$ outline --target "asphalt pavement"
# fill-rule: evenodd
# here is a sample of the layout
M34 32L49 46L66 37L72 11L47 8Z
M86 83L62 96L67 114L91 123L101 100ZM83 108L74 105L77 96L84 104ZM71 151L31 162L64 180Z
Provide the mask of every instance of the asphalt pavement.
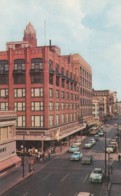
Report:
M56 153L52 155L51 156L50 160L43 162L42 163L38 162L34 164L34 170L30 172L29 173L28 161L26 157L25 162L24 178L23 176L23 168L20 164L17 168L15 168L9 172L5 173L3 173L5 174L0 176L0 195L3 196L4 196L4 192L5 193L11 189L15 186L28 178L32 175L36 174L37 173L41 170L57 156L60 156L58 155L64 153L69 150L69 145L65 146L56 148ZM118 161L118 154L116 154L114 155L113 164L113 168L112 173L110 176L110 180L108 184L109 186L109 195L112 196L116 195L117 196L121 196L121 172L120 174L121 168L121 162ZM120 140L119 147L119 153L121 153L121 142ZM103 191L101 195L102 196L106 195ZM82 140L86 139L85 138L83 135ZM75 142L72 139L71 143Z
M20 165L19 165L15 168L5 173L0 175L0 196L4 195L4 193L5 193L11 189L15 186L28 178L32 175L33 175L37 173L41 170L57 156L64 153L68 151L69 147L69 144L68 144L64 146L59 147L61 146L56 147L56 150L54 154L51 154L50 159L49 161L49 159L45 161L41 162L36 162L33 166L33 168L31 172L29 171L28 158L28 157L25 158L24 171L23 168L20 163ZM70 144L72 144L75 140L80 138L83 141L85 138L85 136L76 136L79 138L74 138L70 140Z

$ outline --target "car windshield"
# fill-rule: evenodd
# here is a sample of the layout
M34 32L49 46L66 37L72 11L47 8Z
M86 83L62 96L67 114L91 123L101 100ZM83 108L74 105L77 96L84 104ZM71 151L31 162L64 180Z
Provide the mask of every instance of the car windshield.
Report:
M79 155L81 153L77 152L72 153L75 155Z
M71 148L78 148L75 146L71 146Z
M101 174L102 172L102 170L95 169L93 173Z

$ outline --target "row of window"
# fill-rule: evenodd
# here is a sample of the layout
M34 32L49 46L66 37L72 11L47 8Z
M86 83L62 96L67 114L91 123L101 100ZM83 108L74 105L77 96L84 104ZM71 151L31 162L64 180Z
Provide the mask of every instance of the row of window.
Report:
M79 99L79 95L74 94L67 92L56 90L55 92L53 88L52 90L50 87L49 92L49 97L52 98L54 97L54 92L57 99L58 98L74 100L78 100ZM31 88L31 97L43 97L43 88ZM26 92L25 88L21 88L23 89L14 89L14 96L15 98L24 97L26 96ZM0 97L8 97L8 89L0 89Z
M49 118L49 126L53 126L62 124L75 121L78 119L78 114L76 113L71 113L69 114L61 114L60 116L60 114L53 116L55 115L50 115ZM34 127L44 127L44 118L43 116L39 116L35 115L37 116L31 116L31 126ZM19 116L17 120L17 127L25 127L26 125L26 117L24 116Z
M55 110L54 109L58 111L58 110L62 109L63 110L75 110L79 108L79 105L75 103L61 103L61 104L57 102L54 105L54 102L49 102L49 106L45 106L45 107L49 107L50 112L51 111ZM44 107L44 103L42 102L31 102L31 110L34 111L43 111ZM14 110L17 111L24 111L26 110L26 106L25 102L15 102L14 105ZM3 111L8 110L8 103L6 102L1 102L0 105L0 111Z
M85 78L89 80L91 80L92 79L91 74L88 73L84 68L80 67L80 74Z

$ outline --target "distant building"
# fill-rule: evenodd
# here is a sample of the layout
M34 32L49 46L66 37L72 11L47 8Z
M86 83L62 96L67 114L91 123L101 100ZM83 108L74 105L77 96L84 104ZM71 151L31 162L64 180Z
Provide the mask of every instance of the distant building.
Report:
M6 42L7 50L3 52L0 52L0 111L15 110L18 116L17 123L17 140L22 141L24 133L25 137L25 141L30 141L51 140L55 140L59 129L59 138L61 139L81 130L83 123L91 124L93 120L92 115L92 71L90 66L79 54L61 55L61 51L60 48L50 42L48 46L37 46L36 32L32 24L30 22L26 27L24 34L23 41L11 42Z
M93 109L93 114L95 118L98 117L100 121L104 120L108 115L108 117L110 116L114 116L116 114L117 110L117 93L115 92L113 92L109 90L94 90L94 88L92 92L93 98L92 97Z
M16 156L16 117L17 119L16 113L11 111L6 111L8 112L0 112L0 174L5 172L14 167L20 163L20 158Z

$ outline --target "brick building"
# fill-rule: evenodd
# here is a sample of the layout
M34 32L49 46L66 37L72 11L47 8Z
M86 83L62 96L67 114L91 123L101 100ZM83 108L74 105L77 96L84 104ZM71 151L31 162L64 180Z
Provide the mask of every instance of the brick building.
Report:
M24 134L25 136L25 140L35 141L56 139L57 134L61 139L76 132L81 130L83 121L89 124L92 122L92 73L91 68L88 64L79 54L61 55L61 51L60 48L50 42L48 46L37 46L36 32L32 24L30 22L26 27L24 34L23 41L11 42L6 43L7 51L1 51L0 54L0 110L16 110L18 118L17 123L17 140L22 140Z

